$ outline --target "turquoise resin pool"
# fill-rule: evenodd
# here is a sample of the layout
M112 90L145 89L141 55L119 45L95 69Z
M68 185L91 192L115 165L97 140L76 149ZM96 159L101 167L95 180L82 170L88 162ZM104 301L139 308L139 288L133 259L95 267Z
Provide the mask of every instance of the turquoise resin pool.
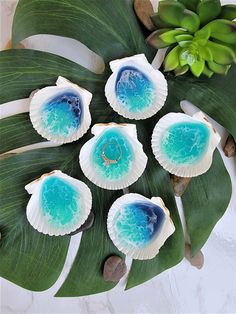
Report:
M41 120L44 128L48 130L52 135L58 135L67 136L74 133L78 128L81 122L83 112L82 107L82 102L78 94L71 92L67 92L55 97L45 104L42 109Z
M131 66L127 66L120 69L117 76L115 87L116 96L122 106L127 109L131 112L139 112L146 109L154 103L156 95L155 90L153 83L149 80L147 76L136 68Z
M172 163L177 164L194 164L203 157L207 150L210 136L210 132L208 128L204 123L198 122L180 122L175 124L174 124L166 130L162 137L161 142L161 147L164 154Z
M98 174L106 179L111 181L120 179L128 173L132 164L134 157L133 149L126 137L127 137L123 132L114 128L112 128L105 131L96 142L93 148L91 156L92 156L92 162ZM112 163L107 163L106 159L111 161L115 161Z
M150 202L141 201L137 201L126 205L118 211L114 219L114 225L117 238L127 243L127 247L131 247L140 248L144 247L150 243L161 230L165 220L165 216L162 208L157 205Z
M40 197L40 204L44 215L46 215L49 219L50 223L59 227L67 225L73 222L75 218L80 212L79 208L80 198L80 194L76 188L64 180L60 178L54 176L50 176L44 180L41 188Z

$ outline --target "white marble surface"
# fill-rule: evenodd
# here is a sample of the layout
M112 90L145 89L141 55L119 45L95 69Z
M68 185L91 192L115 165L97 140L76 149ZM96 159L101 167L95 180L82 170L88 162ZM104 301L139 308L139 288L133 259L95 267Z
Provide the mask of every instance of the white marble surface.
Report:
M231 173L233 183L234 195L227 211L221 220L217 224L203 249L205 260L204 266L200 271L193 267L185 259L178 265L139 287L124 292L124 280L114 289L106 293L92 296L76 298L57 298L53 297L65 278L70 268L78 247L80 234L72 238L65 266L61 275L53 287L44 292L38 293L30 292L2 279L0 285L0 313L7 313L92 313L100 314L113 313L212 313L236 313L236 192L236 160L224 158L226 166ZM24 43L28 48L43 49L68 56L74 60L96 72L101 71L103 65L101 59L91 52L83 44L72 42L67 43L67 50L62 52L57 50L53 44L49 45L49 39L43 36L25 40ZM0 48L2 49L10 37L10 29L13 15L17 0L0 0L0 19L1 25ZM227 3L236 3L236 0L223 2ZM188 114L195 110L190 106Z

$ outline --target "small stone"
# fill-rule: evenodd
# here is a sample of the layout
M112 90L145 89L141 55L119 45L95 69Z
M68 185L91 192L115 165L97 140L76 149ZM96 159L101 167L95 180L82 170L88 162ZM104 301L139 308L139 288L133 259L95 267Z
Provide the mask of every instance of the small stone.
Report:
M148 30L154 30L154 25L151 20L150 16L154 14L154 12L152 4L151 4L150 0L135 0L134 3L134 9L136 14L139 19Z
M201 269L203 267L204 263L204 256L202 252L200 251L195 254L193 258L191 255L191 246L188 244L186 244L185 247L185 255L186 259L190 262L191 265L199 269Z
M229 135L226 141L225 145L223 149L226 156L230 158L231 157L235 156L236 154L236 143L232 135Z
M171 180L175 196L180 197L183 195L191 179L191 178L175 176L176 175L171 175Z
M92 224L93 226L95 216L93 212L91 211L87 219L83 225L82 225L77 229L69 234L70 235L72 236L80 232L87 230L92 227Z
M103 277L105 281L110 282L117 282L125 275L127 271L127 267L124 260L121 257L117 256L110 256L105 262L103 272Z

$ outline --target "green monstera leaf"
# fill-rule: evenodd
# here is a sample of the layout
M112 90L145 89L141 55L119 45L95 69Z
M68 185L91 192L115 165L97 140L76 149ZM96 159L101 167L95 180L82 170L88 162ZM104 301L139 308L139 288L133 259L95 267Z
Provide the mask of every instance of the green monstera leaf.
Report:
M104 261L111 255L118 255L124 257L111 242L106 231L106 221L107 213L114 200L121 195L123 191L106 191L95 186L84 177L79 166L78 155L81 147L90 137L90 131L83 138L74 143L55 148L38 149L14 155L1 155L0 164L1 170L0 193L0 229L1 233L0 252L0 275L18 285L30 290L39 291L45 290L52 286L61 273L67 253L71 236L52 237L41 234L32 228L27 221L25 211L29 196L24 189L25 185L46 172L58 169L87 183L93 194L93 211L95 215L94 225L88 230L83 232L78 252L68 276L55 296L79 296L103 292L114 287L115 283L104 282L102 274ZM0 104L14 100L28 97L33 90L55 84L56 79L60 74L92 92L93 97L90 109L92 116L92 123L101 122L131 122L115 114L104 97L104 86L110 74L108 61L144 52L151 62L155 51L145 43L145 38L133 10L133 1L129 0L90 1L84 0L20 0L15 14L13 26L13 45L34 34L51 34L73 38L80 41L103 58L106 66L103 74L95 74L73 62L49 53L31 50L10 50L0 52ZM155 259L148 261L133 261L127 283L127 289L142 283L180 262L184 255L184 237L168 173L162 169L152 155L151 146L151 136L153 128L160 117L168 112L181 110L179 104L181 100L188 99L221 123L235 135L235 94L233 88L233 79L236 74L236 70L233 66L225 78L215 76L212 80L196 79L190 76L176 78L172 75L167 75L169 94L164 108L155 116L143 122L137 122L138 136L149 158L148 165L142 177L129 190L148 196L161 196L167 205L177 230L168 240ZM215 224L225 211L231 196L231 185L229 176L218 153L215 153L212 169L205 175L193 179L183 199L191 241L194 245L193 254L203 246ZM33 129L27 113L21 113L1 120L1 154L20 147L44 141ZM222 184L214 181L215 172L220 173ZM221 195L221 201L217 202L213 195ZM201 238L197 237L197 228L201 228ZM203 207L207 196L213 194L207 198L207 208ZM213 186L208 182L215 182ZM196 209L200 214L196 216Z

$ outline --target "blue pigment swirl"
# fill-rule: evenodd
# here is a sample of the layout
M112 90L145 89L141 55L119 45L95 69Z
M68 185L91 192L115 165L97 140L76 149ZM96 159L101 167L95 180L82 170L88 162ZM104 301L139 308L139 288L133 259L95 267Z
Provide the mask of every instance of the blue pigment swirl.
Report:
M117 237L124 242L127 243L127 247L131 247L140 248L144 247L150 243L156 236L161 230L165 219L165 215L163 209L157 205L150 202L141 201L137 201L126 205L120 209L117 213L114 218L114 225Z
M54 176L52 176L45 179L41 188L40 195L40 203L43 213L43 214L47 216L50 223L59 227L72 223L76 216L78 216L80 212L79 207L80 194L76 188L64 180Z
M204 123L181 122L173 125L166 130L161 140L161 146L162 150L165 155L172 163L177 164L193 164L200 160L203 156L207 150L210 136L210 132L208 128Z
M68 92L70 91L64 93L53 98L45 104L42 109L41 118L42 123L44 128L48 130L52 135L58 135L67 136L76 132L81 122L81 119L83 114L82 101L79 95L74 92Z
M137 68L129 66L125 66L119 70L116 80L115 88L116 96L122 106L129 110L131 112L139 112L145 110L153 104L155 100L156 96L155 89L153 83L149 80L147 76L139 70Z
M91 161L93 164L98 175L102 177L107 180L111 181L120 179L128 173L132 164L134 157L133 149L131 145L127 139L125 134L121 131L114 128L112 128L105 131L98 139L94 145L91 155L92 160ZM104 154L108 160L114 160L114 163L107 163L104 158Z

